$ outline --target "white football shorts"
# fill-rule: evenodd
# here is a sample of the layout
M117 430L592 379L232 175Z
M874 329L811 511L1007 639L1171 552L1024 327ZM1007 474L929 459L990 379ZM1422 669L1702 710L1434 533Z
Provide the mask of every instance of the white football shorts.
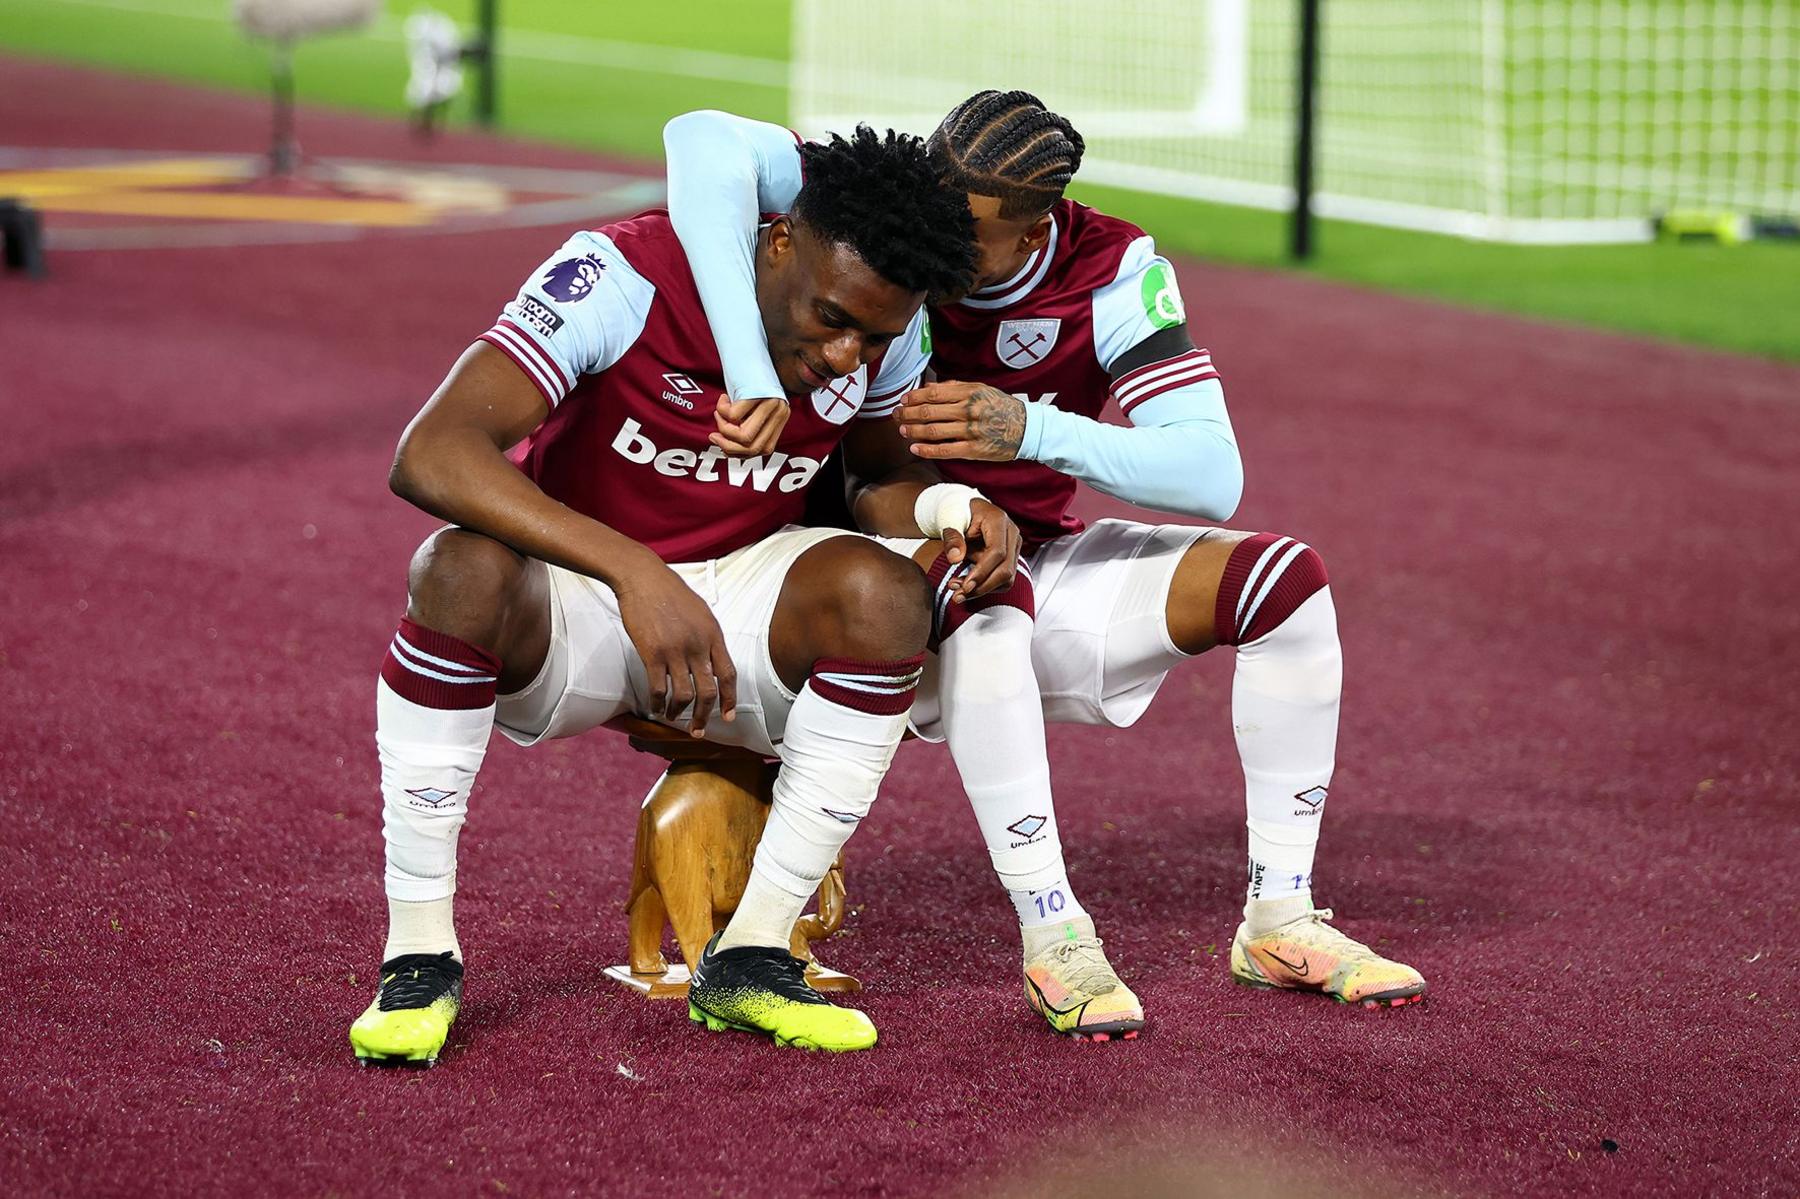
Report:
M580 734L623 714L649 715L649 689L644 667L622 624L615 594L603 582L549 564L552 629L549 653L537 677L521 691L498 696L496 722L502 733L521 745ZM772 755L779 745L795 695L781 682L767 646L770 622L788 571L804 552L831 537L859 535L838 529L806 529L790 526L763 540L713 560L671 567L709 606L718 620L738 675L736 719L728 724L715 715L707 726L707 739Z
M1142 717L1173 665L1186 658L1168 638L1166 599L1181 558L1193 543L1220 530L1186 525L1157 525L1105 518L1077 534L1050 541L1027 557L1037 607L1032 654L1048 722L1127 727ZM912 730L925 740L942 741L936 656L930 656L911 715ZM909 555L922 541L877 538L891 549Z

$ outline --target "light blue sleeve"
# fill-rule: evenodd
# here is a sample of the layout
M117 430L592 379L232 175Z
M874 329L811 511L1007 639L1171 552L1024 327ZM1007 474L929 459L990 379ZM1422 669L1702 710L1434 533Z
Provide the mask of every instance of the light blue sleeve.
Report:
M655 286L637 272L607 235L584 230L573 235L531 274L496 322L481 338L506 354L532 381L554 408L583 376L611 367L640 337L655 295Z
M704 109L675 117L664 127L669 209L672 225L686 253L721 357L728 392L733 399L780 397L784 393L771 362L755 293L754 256L760 215L788 211L803 182L796 135L784 127Z
M1118 375L1114 365L1131 349L1162 330L1185 325L1186 315L1172 265L1157 253L1148 235L1136 239L1123 254L1113 281L1094 290L1091 306L1095 352L1100 366L1114 374L1113 393L1132 427L1111 425L1045 404L1029 403L1019 457L1043 462L1127 503L1222 522L1235 512L1243 489L1243 469L1221 386L1208 351L1195 349Z
M1237 508L1243 488L1242 463L1218 378L1212 378L1164 391L1133 406L1128 414L1132 427L1111 425L1045 404L1028 403L1020 457L1037 461L1078 478L1110 496L1144 507L1216 521L1228 520Z

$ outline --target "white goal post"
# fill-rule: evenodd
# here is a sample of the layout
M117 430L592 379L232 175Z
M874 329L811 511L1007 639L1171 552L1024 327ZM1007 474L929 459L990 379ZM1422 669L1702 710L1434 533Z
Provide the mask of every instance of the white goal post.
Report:
M1557 243L1643 240L1657 212L1698 207L1770 216L1800 216L1800 4L1793 0L1323 0L1314 209L1324 216L1494 240ZM1292 207L1299 2L1295 0L795 0L791 87L792 121L807 135L864 121L924 133L957 101L984 87L1025 88L1073 120L1090 144L1082 179L1134 189L1279 210Z

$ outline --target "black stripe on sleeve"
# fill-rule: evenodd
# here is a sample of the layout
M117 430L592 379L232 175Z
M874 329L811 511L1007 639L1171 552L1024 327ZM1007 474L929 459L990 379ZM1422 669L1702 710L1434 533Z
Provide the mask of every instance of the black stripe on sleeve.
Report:
M1115 380L1132 371L1153 363L1170 359L1191 351L1195 348L1185 323L1156 331L1120 355L1110 366L1109 375Z

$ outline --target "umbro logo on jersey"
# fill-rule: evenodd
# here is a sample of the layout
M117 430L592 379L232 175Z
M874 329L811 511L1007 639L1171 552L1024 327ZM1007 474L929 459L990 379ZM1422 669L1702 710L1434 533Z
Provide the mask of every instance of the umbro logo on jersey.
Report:
M666 373L662 377L667 387L662 393L661 399L689 412L696 410L696 398L704 393L704 388L686 375L675 373Z
M749 487L758 492L778 491L789 494L803 489L821 469L822 460L779 452L747 458L727 457L721 449L713 445L699 452L683 448L663 450L644 434L642 424L628 417L610 445L613 450L632 463L651 466L657 473L674 478L689 478L702 483L718 483L735 487Z
M835 379L811 393L811 401L816 412L830 423L840 425L849 421L861 408L866 392L866 366L861 366L853 374Z
M1001 362L1012 369L1024 369L1035 365L1044 359L1055 345L1060 331L1061 319L1025 319L1003 321L996 334L995 349Z

